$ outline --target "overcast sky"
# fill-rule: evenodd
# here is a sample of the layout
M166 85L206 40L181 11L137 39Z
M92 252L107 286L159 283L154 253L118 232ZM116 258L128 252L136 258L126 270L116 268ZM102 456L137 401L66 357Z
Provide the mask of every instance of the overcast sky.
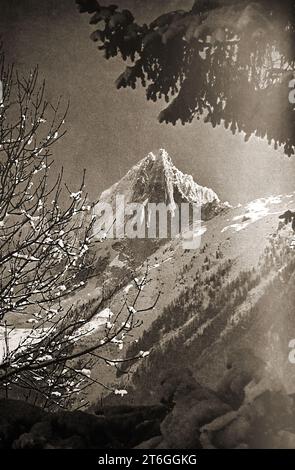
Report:
M79 181L83 167L87 169L87 183L90 195L94 198L125 174L131 166L151 151L163 147L169 152L176 166L182 171L193 175L196 182L213 188L223 200L228 200L232 203L244 202L257 197L294 191L295 169L295 158L289 159L280 151L275 151L264 142L253 138L246 145L241 136L233 136L222 128L212 129L210 125L195 121L189 125L174 126L157 123L157 116L164 104L146 102L144 89L117 91L113 82L125 67L117 58L107 62L89 37L93 28L88 23L90 15L78 13L74 0L0 0L0 30L8 60L14 62L20 69L27 70L38 64L40 69L40 74L46 78L48 95L52 100L62 94L65 100L70 99L70 110L67 120L67 135L56 145L55 158L58 166L64 165L66 178L73 186ZM191 0L121 0L114 2L125 8L131 8L140 22L148 22L164 11L191 5Z

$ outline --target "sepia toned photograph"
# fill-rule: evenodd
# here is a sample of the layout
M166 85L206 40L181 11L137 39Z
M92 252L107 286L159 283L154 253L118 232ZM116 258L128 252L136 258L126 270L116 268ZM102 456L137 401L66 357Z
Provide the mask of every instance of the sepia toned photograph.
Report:
M34 0L0 0L0 449L58 450L96 450L96 465L175 464L195 465L204 450L295 449L295 0L114 0Z

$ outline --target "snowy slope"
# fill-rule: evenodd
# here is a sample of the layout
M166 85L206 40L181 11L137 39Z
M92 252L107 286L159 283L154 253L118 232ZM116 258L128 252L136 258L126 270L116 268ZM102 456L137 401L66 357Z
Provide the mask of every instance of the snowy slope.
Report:
M141 362L134 364L133 370L136 374L136 382L132 380L133 373L128 376L129 385L136 384L139 402L147 386L146 380L157 382L159 370L155 370L156 364L170 364L183 360L182 366L190 366L196 369L198 378L212 387L223 370L223 357L229 347L245 344L268 362L270 353L273 360L272 344L276 333L270 334L273 323L273 317L280 319L279 311L272 312L269 308L263 316L266 326L258 326L259 319L251 317L251 311L259 303L268 287L293 257L292 242L294 235L290 224L285 226L279 217L284 211L295 209L295 193L284 195L270 195L230 209L203 223L200 249L193 250L184 250L180 240L171 240L154 251L134 273L139 279L143 276L148 265L149 269L148 281L138 301L137 309L143 309L152 304L158 292L161 294L156 306L144 314L137 316L142 325L134 331L129 347L137 347L141 350L154 352L144 362L153 370L147 369L147 376L141 376ZM112 299L111 309L115 312L119 310L122 300L126 298L128 304L132 304L137 292L135 283L126 278L126 283ZM285 340L276 356L276 360L284 361L288 355L288 339L295 337L295 320L294 332L290 331L285 321L282 322ZM214 300L214 291L219 294L216 298L217 305L207 313L198 307L198 301L203 297L204 307ZM262 260L268 262L269 257L277 257L266 273L262 267ZM245 291L247 295L232 309L231 303ZM121 353L132 357L134 350L129 350L126 343ZM218 270L229 262L229 268L225 274L218 275ZM115 381L115 370L108 368L105 373ZM257 274L260 281L250 286ZM237 283L237 287L228 288L232 283ZM218 290L211 278L218 282ZM242 273L248 273L244 282ZM141 339L145 336L148 338L147 343ZM294 390L295 382L290 389ZM97 370L94 374L102 372Z
M133 277L143 278L148 265L148 280L138 300L137 310L144 309L153 303L159 291L160 297L155 307L138 317L139 324L125 344L113 344L108 353L110 357L123 357L129 346L138 341L159 322L161 335L160 348L169 347L175 338L183 336L183 355L188 354L186 365L193 365L204 382L214 386L213 377L222 370L223 350L235 341L227 338L234 333L237 344L243 341L242 333L235 333L239 329L246 333L252 329L246 339L252 348L254 333L257 329L256 349L259 345L259 338L263 336L267 338L273 322L264 314L266 325L258 331L259 326L255 318L244 328L250 312L263 295L268 283L284 268L287 259L278 257L277 264L267 275L262 274L261 283L250 289L248 285L240 285L239 290L249 289L246 299L233 311L228 308L224 310L221 302L219 314L202 317L198 308L191 309L191 301L195 291L205 292L205 301L209 302L215 288L209 278L216 276L219 268L230 260L230 268L226 274L220 277L219 290L225 292L224 298L226 302L231 301L231 295L227 295L228 284L239 278L241 272L254 269L259 271L259 263L273 240L278 240L278 250L284 246L292 244L293 232L290 225L277 228L283 224L278 217L286 211L295 209L295 193L284 195L271 195L231 208L222 203L216 193L211 189L197 185L191 176L184 174L174 166L171 159L165 150L160 150L157 155L151 153L136 165L118 182L101 194L100 200L114 206L118 195L124 195L127 203L163 202L172 206L185 202L202 204L204 215L200 232L201 238L200 248L195 250L184 250L180 239L167 240L162 244L154 244L149 250L148 241L142 240L137 244L134 239L130 245L127 241L107 240L97 244L99 256L109 260L100 277L90 279L68 302L74 305L100 298L102 283L106 290L109 284L112 291L114 286L119 288L109 303L110 310L102 310L87 327L86 341L90 344L97 339L98 330L104 327L107 319L105 313L112 311L114 319L124 303L131 305L138 292ZM105 383L115 383L116 368L101 363L98 368L92 371L92 376L101 379ZM172 323L169 327L162 321L163 313L174 301L178 306ZM281 358L287 357L288 341L286 340ZM179 303L180 298L186 291L190 291L184 303ZM100 394L96 388L91 392L93 401ZM266 343L264 359L269 360L266 354L270 347ZM118 322L126 321L124 316L118 316ZM276 330L268 340L273 341ZM165 353L160 362L165 363ZM240 293L234 292L233 299ZM290 338L295 337L295 329ZM140 382L144 389L144 380ZM146 350L144 344L141 349Z

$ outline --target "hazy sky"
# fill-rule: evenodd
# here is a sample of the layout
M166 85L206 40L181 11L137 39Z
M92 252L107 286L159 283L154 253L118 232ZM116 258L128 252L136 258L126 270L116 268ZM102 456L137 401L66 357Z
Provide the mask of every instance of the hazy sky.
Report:
M146 101L144 89L116 91L114 81L125 67L118 59L106 61L88 36L94 28L88 25L89 15L78 13L74 0L0 0L0 29L8 59L25 71L38 64L41 76L46 77L48 96L53 99L63 94L65 101L70 98L70 109L67 121L67 135L56 145L55 156L57 164L64 166L67 180L73 185L78 182L83 168L87 168L87 183L91 197L96 198L101 191L115 182L135 163L151 151L163 147L169 152L176 166L183 171L192 175L198 183L213 188L223 200L228 200L232 203L242 202L266 195L283 193L294 190L295 170L295 158L289 159L279 151L275 151L264 142L252 138L246 145L240 136L233 136L222 128L216 129L197 121L187 126L158 124L157 115L165 103L154 104ZM191 0L118 0L118 5L132 9L138 19L143 22L148 22L162 12L176 8L190 6ZM107 0L101 3L115 3Z

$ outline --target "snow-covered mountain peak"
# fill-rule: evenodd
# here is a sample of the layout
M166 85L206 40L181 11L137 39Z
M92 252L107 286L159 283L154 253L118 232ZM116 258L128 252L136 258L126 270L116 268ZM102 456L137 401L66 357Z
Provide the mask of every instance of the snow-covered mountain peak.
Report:
M200 185L195 182L192 176L184 173L176 168L168 152L164 149L160 149L156 152L151 152L131 168L123 178L101 194L100 201L110 204L114 207L117 196L124 196L125 200L125 204L132 203L164 203L172 208L183 203L193 203L202 206L202 214L205 219L211 218L220 212L224 207L216 193L211 189Z
M151 161L158 165L162 166L164 168L168 169L174 167L171 157L165 149L159 149L156 153L152 152L149 153L147 158Z
M152 196L159 196L159 189L165 189L165 198L156 202L171 202L178 203L185 202L196 203L202 205L214 202L219 203L220 201L216 193L211 189L200 185L196 183L191 175L184 174L183 172L176 168L168 152L164 149L160 149L156 154L152 152L137 165L136 166L140 176L139 180L144 181ZM145 177L148 173L148 178ZM159 183L162 187L159 188Z
M172 161L168 153L165 149L159 149L159 151L155 153L154 152L150 152L147 157L150 160L155 162L156 161L164 163L168 163L172 164Z

